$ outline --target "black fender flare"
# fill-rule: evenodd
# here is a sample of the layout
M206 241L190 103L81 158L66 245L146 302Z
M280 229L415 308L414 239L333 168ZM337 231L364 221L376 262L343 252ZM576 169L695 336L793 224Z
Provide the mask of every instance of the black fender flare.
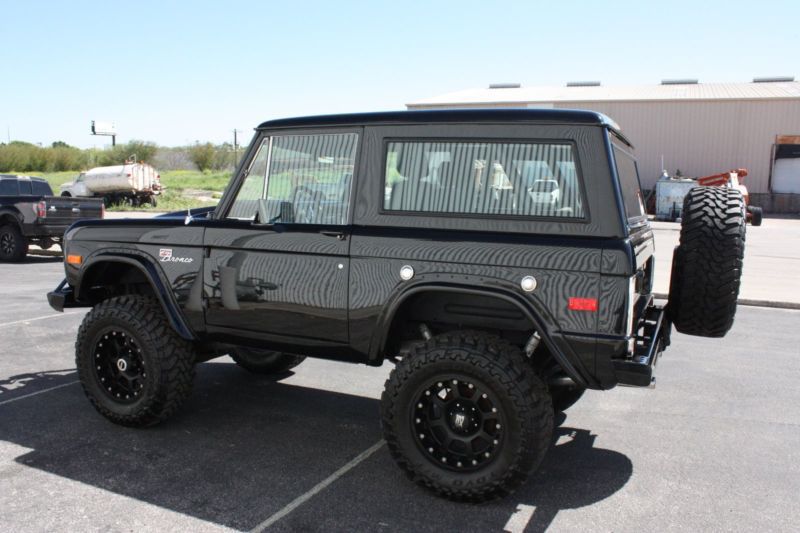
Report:
M82 279L91 268L104 263L122 263L132 266L140 271L149 282L172 328L183 338L190 341L196 340L196 336L189 326L181 309L175 300L166 278L161 269L150 256L137 250L125 249L104 249L103 251L90 255L82 266L79 281L75 288L76 298L80 300L84 290L81 283Z
M572 350L566 342L558 342L542 317L547 317L545 309L536 310L531 301L527 300L500 280L491 279L492 286L488 287L480 284L470 285L446 282L437 275L427 275L414 282L402 285L391 295L377 319L375 331L370 343L369 356L369 364L378 364L383 357L382 353L387 343L388 331L397 311L408 298L419 293L432 291L457 293L493 297L503 300L517 307L531 323L534 330L538 332L553 356L562 367L565 372L577 385L586 387L591 379ZM487 282L483 277L480 281Z
M22 214L14 207L2 207L0 210L0 225L3 225L3 219L13 219L16 223L21 232L24 222L24 218Z

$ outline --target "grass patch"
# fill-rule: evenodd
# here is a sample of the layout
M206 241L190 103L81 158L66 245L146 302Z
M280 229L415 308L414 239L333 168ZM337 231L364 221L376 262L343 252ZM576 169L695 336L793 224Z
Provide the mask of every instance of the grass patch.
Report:
M217 199L221 198L223 192L231 177L231 172L203 172L195 170L177 170L161 172L161 183L166 189L163 194L158 197L158 205L155 209L147 205L134 208L129 206L114 206L109 208L110 211L144 210L167 211L173 211L215 205L216 202L203 201L193 196L184 194L185 190L200 191L208 191L207 196ZM30 175L46 179L56 195L60 195L60 185L74 180L80 173L76 171L67 171L65 172L31 172L27 173L17 172L12 174Z
M189 170L178 170L174 171L161 172L161 179L162 185L168 189L172 189L180 191L187 189L195 189L221 193L224 190L231 178L231 172L205 172Z

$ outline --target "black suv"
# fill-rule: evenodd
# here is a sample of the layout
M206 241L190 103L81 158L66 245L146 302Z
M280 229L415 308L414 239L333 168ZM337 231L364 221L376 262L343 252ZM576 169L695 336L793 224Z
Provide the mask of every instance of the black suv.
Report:
M391 455L413 480L451 499L481 501L510 493L538 466L550 445L555 413L575 403L587 388L608 390L616 385L650 386L657 357L669 343L671 324L686 333L721 337L733 325L744 246L744 211L740 193L729 189L697 187L687 197L668 306L655 304L652 293L654 239L644 211L633 148L611 120L595 112L556 110L466 110L377 113L274 120L262 124L219 205L214 209L176 213L148 220L108 220L76 223L65 236L66 280L47 297L54 308L92 306L77 334L76 362L85 393L99 412L116 423L132 426L151 425L172 415L190 392L195 363L228 354L245 369L261 373L282 373L310 356L374 365L395 364L382 397L381 418Z

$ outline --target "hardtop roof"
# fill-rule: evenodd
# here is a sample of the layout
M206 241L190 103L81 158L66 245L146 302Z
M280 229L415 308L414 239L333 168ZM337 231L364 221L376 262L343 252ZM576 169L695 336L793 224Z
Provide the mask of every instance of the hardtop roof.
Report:
M263 122L257 127L260 129L346 125L443 123L468 123L527 122L551 124L576 124L604 126L619 132L619 127L614 121L601 113L586 110L550 109L492 108L494 109L459 109L394 111L312 116L277 119Z

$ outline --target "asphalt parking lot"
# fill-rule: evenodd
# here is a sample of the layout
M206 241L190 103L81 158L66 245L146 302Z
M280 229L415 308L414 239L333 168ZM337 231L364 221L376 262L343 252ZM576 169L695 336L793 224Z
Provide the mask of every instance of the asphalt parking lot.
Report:
M179 415L152 429L136 430L115 426L96 414L84 397L74 371L73 342L83 311L55 314L43 298L62 278L60 259L33 257L24 264L0 264L4 298L0 318L0 529L8 531L176 531L249 530L418 531L499 531L508 528L617 531L795 530L800 516L796 503L800 484L800 311L741 306L733 329L725 339L694 338L676 334L658 369L658 387L653 390L621 388L606 392L590 392L560 420L553 446L542 468L518 493L503 501L478 506L452 503L434 497L407 481L381 444L377 402L389 365L377 369L309 359L292 373L277 381L248 374L226 358L199 365L193 395Z

